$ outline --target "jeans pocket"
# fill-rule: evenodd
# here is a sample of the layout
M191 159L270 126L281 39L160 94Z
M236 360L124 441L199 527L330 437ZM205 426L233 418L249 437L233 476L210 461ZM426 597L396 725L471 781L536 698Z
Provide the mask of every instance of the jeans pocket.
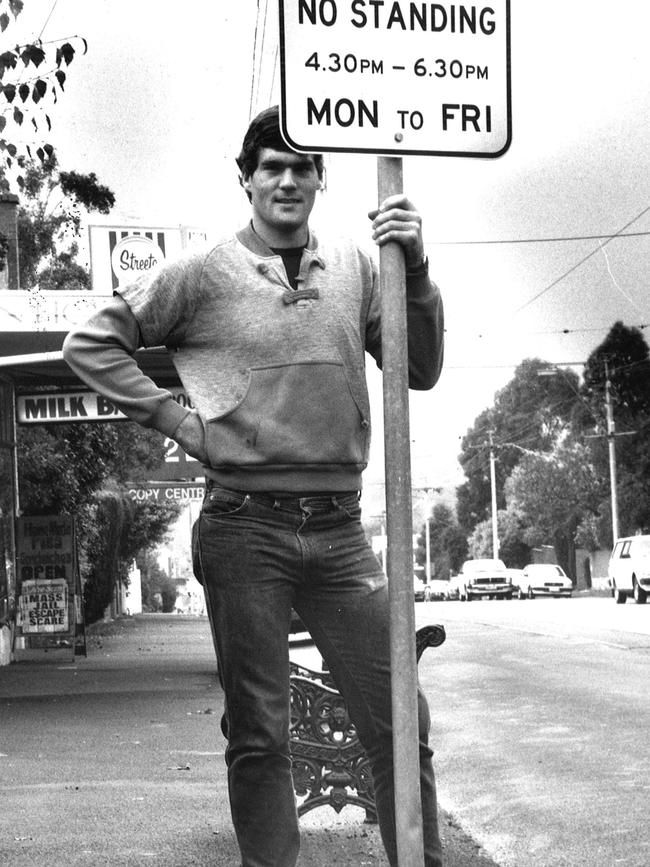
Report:
M339 506L351 520L360 521L361 517L361 505L357 495L353 496L348 496L344 499L338 498Z
M213 516L225 516L238 514L244 511L250 500L249 495L241 492L213 486L206 495L202 510L203 514L208 517Z

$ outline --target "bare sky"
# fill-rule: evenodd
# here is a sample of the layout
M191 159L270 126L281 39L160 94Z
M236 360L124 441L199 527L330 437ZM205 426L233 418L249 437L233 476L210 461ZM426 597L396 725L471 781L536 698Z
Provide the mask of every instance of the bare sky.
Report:
M405 190L422 212L432 274L443 290L447 316L446 368L435 392L412 396L413 475L416 485L452 485L459 480L456 460L461 437L525 357L540 357L554 363L580 363L601 342L616 319L642 327L650 322L650 65L647 43L650 7L645 0L549 0L511 0L513 135L512 148L498 160L432 157L405 158ZM52 112L52 138L64 167L93 172L117 194L117 208L110 221L200 225L219 235L247 219L247 203L237 183L234 160L250 115L278 100L277 0L218 2L209 0L26 0L24 12L10 39L41 35L44 40L81 34L88 40L89 51L71 65L65 94ZM368 223L366 214L376 200L376 159L367 155L328 156L328 188L313 217L320 231L345 229L366 243ZM381 478L381 407L374 411L376 450L367 480ZM628 236L604 243L628 224ZM379 377L371 376L375 393Z

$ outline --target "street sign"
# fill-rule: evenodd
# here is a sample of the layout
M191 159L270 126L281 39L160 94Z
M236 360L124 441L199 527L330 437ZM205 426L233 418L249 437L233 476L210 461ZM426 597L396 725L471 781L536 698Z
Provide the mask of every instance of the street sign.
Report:
M284 138L291 147L303 152L344 151L382 154L499 157L509 148L511 137L510 60L510 0L496 0L487 4L408 2L404 0L279 0L281 69L281 123Z

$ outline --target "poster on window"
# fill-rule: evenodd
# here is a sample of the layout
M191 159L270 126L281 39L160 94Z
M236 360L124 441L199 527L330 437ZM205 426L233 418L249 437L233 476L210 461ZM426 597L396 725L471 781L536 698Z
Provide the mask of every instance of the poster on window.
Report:
M17 522L16 547L17 579L17 617L14 656L17 660L38 658L46 654L74 656L77 627L77 577L74 521L69 515L56 516L20 517Z
M22 581L19 611L19 623L24 634L31 633L44 633L67 632L69 628L68 607L68 591L67 580L46 580Z

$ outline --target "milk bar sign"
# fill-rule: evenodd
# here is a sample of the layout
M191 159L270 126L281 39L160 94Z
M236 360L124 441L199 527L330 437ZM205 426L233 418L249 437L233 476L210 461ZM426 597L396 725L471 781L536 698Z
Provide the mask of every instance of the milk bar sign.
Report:
M365 153L499 157L509 148L511 135L510 60L510 0L471 4L420 2L401 0L280 0L281 118L283 137L292 148L303 152L352 151Z
M16 417L19 424L39 424L47 422L66 422L113 421L123 420L127 417L109 400L101 395L88 391L77 391L75 392L40 392L18 395L16 399ZM182 406L191 408L192 404L187 394L180 388L172 388L170 391L175 400Z

